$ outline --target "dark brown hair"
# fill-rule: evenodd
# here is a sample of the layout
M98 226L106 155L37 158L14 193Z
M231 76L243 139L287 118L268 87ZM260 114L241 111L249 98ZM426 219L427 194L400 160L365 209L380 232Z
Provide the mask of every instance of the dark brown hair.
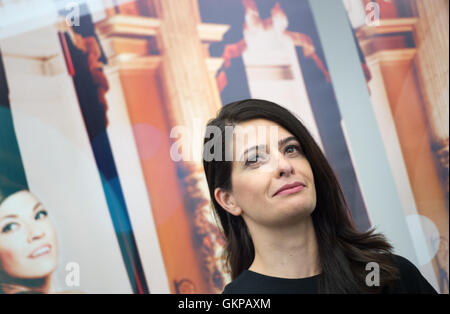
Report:
M252 238L242 217L230 214L219 205L214 196L214 189L219 188L231 192L232 161L227 161L225 157L225 126L234 127L242 122L255 119L265 119L277 123L295 136L301 145L303 153L310 163L313 172L317 197L316 209L311 213L318 243L320 267L322 271L319 281L319 293L355 293L374 292L389 286L398 276L398 270L392 260L392 247L382 234L375 233L374 229L364 232L359 232L352 222L348 205L336 176L321 150L300 120L293 113L279 105L265 100L249 99L228 104L221 109L217 117L208 122L203 148L203 164L215 216L219 218L226 241L225 252L227 264L231 271L233 281L241 272L250 267L255 255ZM364 269L369 262L377 262L380 268L380 286L376 288L368 288L365 279L368 272ZM211 146L210 143L221 145L221 151L211 161L204 156L218 153L213 151L217 146ZM222 133L212 132L208 127L217 127Z

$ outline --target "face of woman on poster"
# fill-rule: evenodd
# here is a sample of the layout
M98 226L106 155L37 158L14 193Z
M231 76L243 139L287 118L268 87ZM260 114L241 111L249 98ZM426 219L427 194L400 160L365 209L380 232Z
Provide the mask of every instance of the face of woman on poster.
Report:
M232 167L232 190L228 197L222 195L221 203L234 215L241 215L248 225L262 225L268 227L280 227L298 223L302 219L311 215L316 205L316 195L313 172L310 163L303 153L299 141L289 132L274 122L263 119L255 119L239 124L235 131L234 146L234 157ZM277 192L287 184L293 184L293 188ZM258 129L265 129L265 135L260 136ZM252 138L256 140L256 145L254 141L247 141ZM257 145L259 149L251 149ZM217 193L215 198L221 198ZM277 131L271 133L271 129Z
M15 193L6 198L0 205L0 272L12 278L23 279L37 279L47 277L56 269L57 265L58 248L55 229L48 216L48 212L34 195L28 191L24 190Z

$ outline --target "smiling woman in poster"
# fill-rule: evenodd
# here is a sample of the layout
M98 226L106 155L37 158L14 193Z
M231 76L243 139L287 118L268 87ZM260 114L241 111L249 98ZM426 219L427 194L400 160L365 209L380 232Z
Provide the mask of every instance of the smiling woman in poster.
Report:
M321 150L301 121L289 111L283 107L268 101L251 99L232 103L223 107L216 118L209 121L204 141L203 162L213 208L220 221L226 240L225 250L232 281L225 288L223 293L427 293L437 293L410 261L392 253L393 249L384 236L371 230L360 232L353 225L346 200L337 178ZM379 270L379 282L367 277L376 266Z
M54 226L48 216L48 212L37 198L29 191L5 178L0 176L0 294L33 293L53 293L52 276L57 267L58 261L58 242Z

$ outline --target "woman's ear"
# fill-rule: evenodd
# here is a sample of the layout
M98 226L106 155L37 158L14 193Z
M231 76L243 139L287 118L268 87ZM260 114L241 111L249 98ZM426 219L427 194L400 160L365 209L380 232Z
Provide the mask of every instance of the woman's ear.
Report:
M237 216L241 215L242 211L240 207L236 204L234 197L231 192L227 191L224 191L224 190L220 188L216 188L214 191L214 197L221 207L231 214Z

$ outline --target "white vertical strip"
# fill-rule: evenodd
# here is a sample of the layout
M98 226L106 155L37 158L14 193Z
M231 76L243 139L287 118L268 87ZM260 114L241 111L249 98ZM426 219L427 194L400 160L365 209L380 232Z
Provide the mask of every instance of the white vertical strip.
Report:
M384 147L398 194L403 210L405 216L418 215L417 208L406 167L391 110L380 66L380 54L376 54L367 58L367 64L372 75L369 85L371 92L371 100L373 105L373 109L380 133L383 140ZM424 254L429 255L429 251L425 233L421 224L408 224L417 256L419 257ZM438 285L435 273L431 263L424 264L416 264L422 271L424 275L438 291Z
M386 235L393 245L395 252L407 258L417 265L418 262L395 182L389 164L373 111L362 69L353 37L351 27L343 5L341 1L315 0L308 0L316 23L335 90L337 100L345 125L359 179L362 193L372 222L379 231Z
M108 116L109 122L108 133L114 157L130 218L133 230L150 293L170 293L170 290L152 212L150 200L143 174L132 126L129 117L119 75L118 68L106 68L106 73L110 87L110 89L106 96L108 104Z
M324 151L322 142L314 116L307 92L305 83L298 59L294 43L290 37L272 30L268 30L264 32L257 33L247 32L246 37L248 48L244 53L243 59L247 76L250 93L252 98L264 99L281 105L296 115L307 128L318 145Z

